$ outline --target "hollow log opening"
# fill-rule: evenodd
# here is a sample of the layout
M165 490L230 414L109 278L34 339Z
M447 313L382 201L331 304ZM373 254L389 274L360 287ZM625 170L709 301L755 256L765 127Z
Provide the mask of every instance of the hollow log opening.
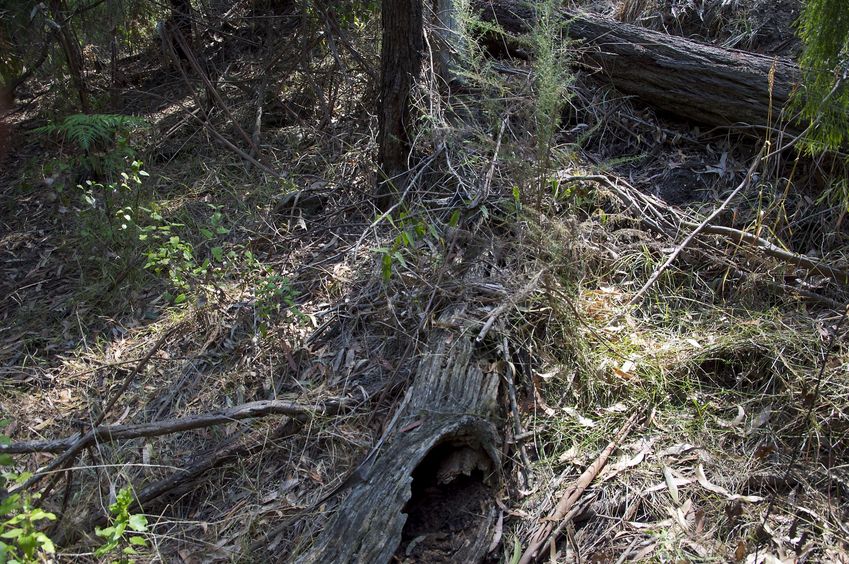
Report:
M490 530L494 521L492 484L497 482L492 475L492 461L482 448L448 442L437 445L431 450L412 473L411 496L402 511L408 516L402 532L402 539L394 558L400 562L461 562L480 554L482 546L491 538Z

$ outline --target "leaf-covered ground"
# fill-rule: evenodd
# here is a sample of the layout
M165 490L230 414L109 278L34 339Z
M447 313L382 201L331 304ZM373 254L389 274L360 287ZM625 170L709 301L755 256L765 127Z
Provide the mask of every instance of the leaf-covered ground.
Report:
M197 76L162 64L153 47L126 60L116 114L139 115L147 125L122 129L121 140L86 153L66 138L38 130L69 108L63 85L45 79L27 84L20 107L6 116L14 133L0 173L0 412L12 441L67 438L95 423L134 424L162 422L261 401L288 402L305 409L300 415L258 417L153 437L95 442L33 484L44 507L60 516L48 532L62 561L95 560L96 534L119 490L131 486L148 521L141 561L286 561L307 548L346 489L336 490L377 443L402 399L439 312L460 301L482 317L511 300L538 276L539 282L499 318L489 338L502 357L484 369L514 378L519 418L514 421L505 395L503 488L497 494L500 524L492 543L491 561L512 562L564 493L634 412L643 415L579 501L581 509L557 539L551 561L849 561L849 363L845 285L784 263L719 235L701 235L658 279L637 309L626 304L682 240L687 225L706 216L743 178L762 141L745 130L716 130L672 120L612 90L588 70L571 71L561 123L540 160L538 69L526 62L473 58L472 96L444 99L432 82L423 79L415 99L420 113L413 157L416 185L385 215L373 208L376 86L378 18L348 24L343 34L329 33L317 11L304 16L295 5L265 23L269 40L257 43L247 14L206 43L203 52L221 98L205 123L197 118L205 91ZM830 161L785 152L760 164L758 178L720 219L722 225L767 237L778 246L844 267L848 239L844 202L829 188ZM739 48L792 55L795 3L729 2L598 2L595 8L644 25ZM50 467L57 453L16 454L18 471ZM399 561L419 561L428 541L418 537L398 554ZM677 234L652 228L654 213L681 229ZM106 77L91 73L94 90L107 91ZM134 176L133 159L147 175Z

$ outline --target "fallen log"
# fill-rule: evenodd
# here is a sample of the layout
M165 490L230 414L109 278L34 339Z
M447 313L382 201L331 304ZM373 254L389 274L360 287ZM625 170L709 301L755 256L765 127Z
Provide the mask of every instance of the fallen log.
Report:
M613 85L623 93L632 94L658 109L700 123L722 126L745 124L757 126L776 126L781 110L785 108L800 78L798 66L790 59L722 48L566 8L560 11L566 32L571 39L583 41L587 49L580 49L580 63L600 68ZM529 32L535 19L533 7L527 3L514 0L472 0L473 8L484 21L497 24L505 31L515 36ZM505 38L490 34L488 42L504 46ZM518 43L507 39L507 47L517 47Z
M490 546L497 515L494 496L500 477L499 433L495 424L500 376L495 372L484 372L481 368L481 354L475 347L470 331L455 313L441 316L411 385L386 437L376 449L374 456L358 469L349 495L338 507L312 546L296 560L301 563L388 562L395 556L422 561L481 562Z

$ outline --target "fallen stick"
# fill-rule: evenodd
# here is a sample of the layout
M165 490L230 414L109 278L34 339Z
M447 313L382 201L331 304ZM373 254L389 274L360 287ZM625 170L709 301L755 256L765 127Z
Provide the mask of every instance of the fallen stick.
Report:
M152 512L151 502L166 494L179 495L187 489L203 474L237 457L248 457L259 449L266 448L270 442L286 438L296 433L306 420L305 416L297 415L283 422L270 434L258 430L247 435L243 434L229 440L215 448L211 453L196 457L187 467L181 468L166 477L141 488L137 488L135 498L129 509L132 513L143 511ZM104 526L109 519L102 510L96 510L83 518L73 527L64 529L54 540L58 545L68 545L78 540L80 536L95 528Z
M779 260L790 265L800 267L817 274L834 279L842 284L849 284L849 271L825 264L805 255L791 252L782 248L759 236L729 227L708 224L703 228L702 233L718 235L731 239L736 244L748 243L758 248L766 255ZM697 225L686 221L682 224L689 226Z
M135 378L147 364L153 356L165 343L170 336L176 331L179 326L174 326L161 335L154 344L126 377L118 390L108 402L94 422L92 427L98 427L105 419L111 410L120 398L126 391Z
M506 383L511 413L513 420L513 429L515 445L520 455L520 459L522 464L522 474L524 481L524 486L527 490L531 488L532 467L523 441L519 439L525 432L522 426L518 405L516 390L514 379L515 366L510 358L507 335L502 337L502 349L506 366L505 373L503 377Z
M18 489L25 490L36 484L43 478L53 473L58 469L70 465L70 461L74 460L84 448L93 442L88 437L93 435L93 430L83 434L74 442L70 443L61 455L56 458L42 470L33 474ZM162 335L124 380L118 391L108 403L95 421L94 426L100 425L116 402L126 390L131 382L152 357L158 349L162 347L166 340L177 328L173 327ZM48 489L52 488L51 484Z
M693 239L707 227L728 205L751 181L753 175L763 158L764 151L763 147L750 166L743 180L715 210L689 233L685 238L674 250L663 264L655 270L649 279L637 293L631 298L623 312L633 306L639 305L647 292L675 260L684 249L686 249ZM619 316L616 316L611 322L615 321Z
M531 541L520 559L518 564L528 564L535 560L553 540L555 531L559 532L565 524L577 514L576 505L581 496L605 465L609 457L618 445L629 434L641 413L636 412L625 422L613 439L590 466L584 471L574 484L563 496L553 512L531 537ZM560 522L555 530L554 522Z
M338 408L342 405L341 401L327 402L318 406L309 406L278 400L266 400L251 402L215 412L147 423L126 425L107 425L95 428L81 437L73 436L60 439L39 441L25 441L0 446L0 453L13 454L21 454L41 452L59 453L72 449L77 452L94 443L113 442L144 437L153 437L224 424L239 420L276 415L285 415L289 416L322 414Z

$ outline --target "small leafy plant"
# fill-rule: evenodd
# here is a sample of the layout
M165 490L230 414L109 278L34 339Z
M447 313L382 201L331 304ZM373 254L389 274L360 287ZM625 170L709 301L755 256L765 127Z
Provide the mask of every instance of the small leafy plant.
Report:
M293 313L298 319L304 319L303 313L297 307L295 300L298 294L288 278L275 273L271 268L259 262L251 251L245 250L243 257L247 264L247 268L252 271L259 277L254 288L256 316L259 322L258 328L262 336L267 336L269 324L274 315L278 314L285 307L286 311Z
M101 558L107 555L116 553L120 556L111 562L123 564L133 562L129 557L137 554L137 549L147 547L147 542L143 535L148 531L148 523L145 515L129 513L134 500L134 496L131 488L127 486L119 490L114 503L110 505L111 523L108 527L95 529L95 534L105 541L95 552L95 556Z
M117 180L106 184L89 180L78 186L84 206L83 215L82 234L87 237L102 238L104 234L97 232L96 226L104 223L108 225L107 239L113 243L117 236L113 214L118 221L120 231L125 232L130 228L134 221L134 213L131 207L123 206L114 213L115 205L138 197L138 190L142 183L142 178L148 177L148 173L142 170L143 163L139 161L132 161L129 166L129 170L120 172ZM105 223L102 220L105 213Z
M133 116L106 114L77 114L66 117L63 121L38 128L34 131L56 139L61 143L62 156L45 164L45 177L63 179L74 173L99 181L107 182L113 180L113 176L122 169L126 161L135 158L135 152L131 143L131 134L136 130L146 125L146 120ZM64 188L64 179L53 185L58 192Z
M381 255L381 271L384 281L388 282L391 278L395 263L405 268L407 263L405 255L413 253L417 245L421 241L429 234L438 239L439 235L431 225L407 211L403 211L397 220L390 220L394 227L398 228L399 232L390 247L379 247L374 250ZM460 220L457 213L456 218L452 215L452 222Z
M41 556L55 553L55 547L51 539L39 529L43 522L55 520L55 515L33 505L33 501L38 499L38 494L32 495L22 491L7 492L7 485L20 486L30 477L30 473L18 473L13 470L0 471L0 562L12 564L28 564L42 561ZM9 467L15 463L8 454L0 454L0 466ZM6 436L0 436L0 444L10 444L10 439ZM0 427L5 427L9 422L0 420Z

